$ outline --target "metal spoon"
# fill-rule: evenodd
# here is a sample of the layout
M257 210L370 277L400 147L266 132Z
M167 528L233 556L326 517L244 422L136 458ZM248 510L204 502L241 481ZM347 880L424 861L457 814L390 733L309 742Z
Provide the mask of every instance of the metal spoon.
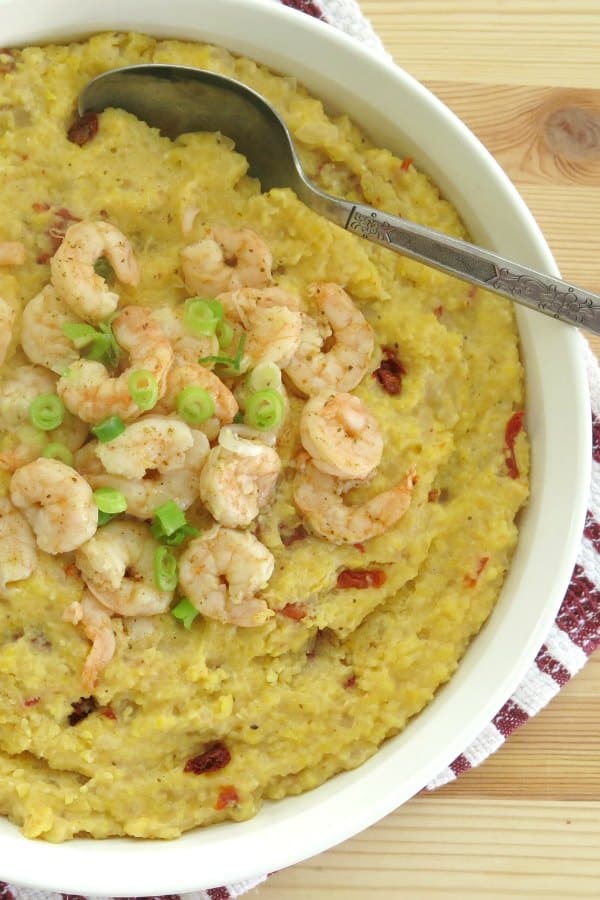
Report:
M367 206L331 196L315 186L304 172L287 128L281 118L263 97L240 82L209 71L176 65L148 64L110 70L90 82L79 96L79 113L100 112L108 107L121 107L172 138L192 131L218 131L234 140L237 150L247 158L250 175L258 179L264 191L285 187L291 188L302 202L321 215L353 233L464 280L507 297L534 310L600 335L600 297L561 280L520 265L474 245Z

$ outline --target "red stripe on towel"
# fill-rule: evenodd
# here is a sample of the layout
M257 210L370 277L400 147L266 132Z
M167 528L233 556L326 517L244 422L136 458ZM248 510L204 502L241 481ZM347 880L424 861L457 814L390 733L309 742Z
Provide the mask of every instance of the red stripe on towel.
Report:
M588 656L600 645L600 630L597 624L600 620L600 592L586 576L581 566L576 564L570 584L556 619L557 626Z
M509 699L500 710L493 719L492 722L501 734L505 738L529 719L529 715L513 700Z
M539 670L543 673L549 675L561 688L566 682L570 680L571 676L568 670L550 654L546 645L543 645L538 654L535 661Z
M459 776L470 769L471 769L471 765L468 759L462 754L461 754L450 764L450 768L456 776Z

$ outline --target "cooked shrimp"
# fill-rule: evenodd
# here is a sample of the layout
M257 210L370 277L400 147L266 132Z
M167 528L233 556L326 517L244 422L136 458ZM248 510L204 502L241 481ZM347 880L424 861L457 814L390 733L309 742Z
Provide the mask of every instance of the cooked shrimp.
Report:
M156 586L154 578L154 557L158 546L151 534L149 526L129 520L113 520L98 530L92 538L79 547L76 553L75 561L88 588L97 600L114 613L124 616L148 616L160 614L167 610L173 598L173 591L162 591Z
M143 478L148 470L165 472L182 467L187 453L194 444L191 428L185 423L177 419L159 416L149 415L127 426L123 432L111 441L98 444L95 451L105 470L109 473L135 479Z
M152 311L151 316L152 320L157 323L172 345L175 363L180 364L190 363L197 364L198 360L205 357L219 355L219 342L215 335L198 336L187 333L184 323L184 306L178 307L160 307Z
M97 442L89 442L75 456L75 466L94 489L105 487L116 489L124 495L127 502L127 514L140 519L146 520L152 518L156 509L169 500L174 500L182 510L189 508L199 496L199 477L210 448L206 435L198 430L192 430L193 444L185 455L181 468L162 473L151 469L143 478L133 479L107 473L96 455Z
M94 535L97 528L98 511L89 484L76 470L55 459L40 458L18 469L12 476L10 484L11 501L22 511L32 528L39 548L51 554L63 553L74 550Z
M8 583L21 581L29 577L35 569L37 561L37 554L35 538L30 526L24 516L13 505L7 497L2 497L0 501L0 596L5 593Z
M26 355L32 363L36 363L45 367L60 375L74 362L79 359L79 354L72 343L63 332L63 326L81 321L62 300L58 298L52 285L48 285L24 307L22 324L21 345Z
M0 382L0 431L6 432L3 439L3 448L0 454L0 468L12 471L38 458L49 441L58 441L65 444L72 451L78 449L85 441L88 431L87 426L67 412L61 425L53 431L43 432L30 425L29 410L32 402L39 394L51 394L55 392L57 379L55 375L40 366L23 365L14 369L10 377Z
M26 257L26 249L24 244L19 241L0 241L0 266L18 266L24 264Z
M332 394L325 391L310 398L302 409L300 420L300 436L302 444L311 457L314 465L324 473L346 479L366 479L380 462L383 449L383 439L375 418L358 397L347 393Z
M291 294L276 286L260 289L245 288L230 292L219 294L217 299L222 303L227 318L234 323L242 326L247 336L241 368L245 370L258 364L272 362L283 367L290 363L300 345L302 330L302 315L299 309L299 301Z
M355 483L338 479L322 472L310 461L305 461L298 472L294 482L294 503L314 532L333 543L359 543L385 533L400 519L409 508L412 491L416 478L414 470L410 470L396 486L377 495L359 505L347 505L342 497Z
M200 241L184 248L181 252L183 278L189 290L194 294L213 297L220 293L244 287L259 287L269 284L271 279L272 256L269 249L260 236L250 229L234 229L218 224L209 230L206 237Z
M197 363L189 363L179 364L175 363L170 369L166 381L166 389L163 397L157 404L153 410L158 414L168 415L176 411L176 403L178 394L187 387L192 386L201 387L209 393L213 400L215 405L214 415L198 426L211 440L216 438L221 426L231 423L238 410L238 404L233 394L215 373Z
M261 625L274 614L263 599L257 596L258 592L266 586L274 570L274 559L269 550L250 533L228 529L217 525L202 536L193 540L188 544L179 561L179 580L182 590L194 606L205 616L221 622L248 627Z
M118 415L125 421L138 418L142 413L129 394L128 380L132 372L141 369L151 372L159 387L159 397L164 393L166 377L174 355L168 339L157 324L152 319L150 310L137 306L128 306L121 311L113 322L113 332L120 347L129 354L129 367L118 376L112 377L102 363L85 359L76 360L59 380L57 390L66 407L85 422L96 423L111 415Z
M13 330L16 314L12 306L9 305L7 301L0 297L0 365L4 365L13 335Z
M63 619L81 627L83 632L92 645L83 667L81 682L83 690L90 694L96 686L100 675L112 659L116 648L116 640L111 621L111 614L102 604L97 601L91 593L86 591L81 601L71 604L64 613Z
M219 445L211 449L200 476L199 491L201 500L218 522L231 527L243 527L249 525L268 501L273 491L281 469L281 461L277 451L265 445L253 444L253 448L257 451L251 455L231 451Z
M123 284L135 286L139 281L139 272L130 242L115 226L103 221L93 222L77 222L69 227L60 246L51 260L51 280L59 297L79 316L90 321L99 321L108 317L117 309L120 295L110 290L104 278L95 272L94 263L103 256L109 260L118 279Z
M327 352L323 352L323 343L317 323L308 316L304 317L302 340L294 357L284 370L295 386L305 394L310 396L325 390L349 391L356 387L369 369L374 343L373 330L347 293L338 284L326 283L315 287L312 292L318 306L331 327L334 343Z

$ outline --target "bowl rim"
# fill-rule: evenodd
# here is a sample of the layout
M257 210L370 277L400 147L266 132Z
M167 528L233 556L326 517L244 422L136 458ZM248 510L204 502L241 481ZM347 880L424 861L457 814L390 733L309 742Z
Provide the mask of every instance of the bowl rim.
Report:
M499 642L514 625L514 603L535 587L528 573L521 539L499 605L477 639L472 643L453 678L404 732L392 739L357 770L342 773L312 791L268 806L252 820L197 829L174 842L117 838L100 841L81 839L59 845L28 841L8 822L0 822L0 878L14 884L75 894L118 896L148 896L188 892L258 876L306 859L353 836L405 802L439 773L477 736L518 685L547 634L566 589L575 562L587 506L591 458L591 422L587 381L580 340L574 329L520 308L517 315L533 390L541 394L541 409L527 410L528 429L541 448L532 473L541 498L534 511L537 518L550 514L554 530L546 528L548 558L557 560L551 576L539 578L546 597L532 610L522 609L526 632L508 669L503 668ZM323 85L317 96L339 95L342 83L354 120L369 119L369 106L380 110L380 135L395 134L396 127L381 107L396 94L421 112L432 130L432 142L443 136L450 155L458 149L468 156L473 186L488 177L498 204L498 220L488 226L478 218L479 197L473 209L465 199L455 204L481 243L493 242L494 231L511 223L521 262L559 274L552 255L530 211L496 161L458 118L428 90L398 66L332 26L270 0L190 0L108 0L93 9L73 0L29 0L25 22L19 0L0 0L0 18L5 40L14 45L70 39L106 30L134 30L160 36L214 42L294 75L314 92L311 83ZM551 439L561 436L548 408L548 378L558 399L562 426L571 435L570 447L553 448ZM448 735L423 763L413 747L437 734ZM542 342L559 357L562 381L544 366ZM542 494L548 479L563 471L564 481L552 503ZM444 188L444 167L425 158L425 170ZM405 135L404 143L418 161L424 158L423 148ZM477 713L461 709L465 689L470 692ZM491 692L474 683L482 672L494 682ZM397 767L415 762L408 776L398 778ZM366 82L377 83L382 95L375 98ZM523 530L532 532L531 512ZM445 185L452 202L453 183ZM352 75L358 66L362 78Z

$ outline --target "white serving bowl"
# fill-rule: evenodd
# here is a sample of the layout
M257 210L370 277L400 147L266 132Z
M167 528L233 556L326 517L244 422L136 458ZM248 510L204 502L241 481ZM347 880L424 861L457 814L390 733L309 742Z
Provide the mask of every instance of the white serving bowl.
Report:
M589 400L580 342L575 330L520 307L518 317L527 376L527 424L533 451L531 500L522 517L519 545L498 605L486 626L473 642L452 680L402 734L386 743L370 761L301 796L269 804L251 821L196 830L173 842L81 839L60 845L28 841L6 820L0 821L0 878L18 884L79 894L130 896L185 892L274 871L323 851L374 823L415 794L473 740L517 686L545 638L568 584L580 539L588 494L591 445ZM499 166L466 127L444 105L403 71L326 24L266 0L87 0L0 0L0 30L3 47L70 39L109 29L131 29L159 36L215 42L298 78L331 109L347 111L379 145L414 158L458 209L476 241L508 257L555 275L557 267L531 214Z

